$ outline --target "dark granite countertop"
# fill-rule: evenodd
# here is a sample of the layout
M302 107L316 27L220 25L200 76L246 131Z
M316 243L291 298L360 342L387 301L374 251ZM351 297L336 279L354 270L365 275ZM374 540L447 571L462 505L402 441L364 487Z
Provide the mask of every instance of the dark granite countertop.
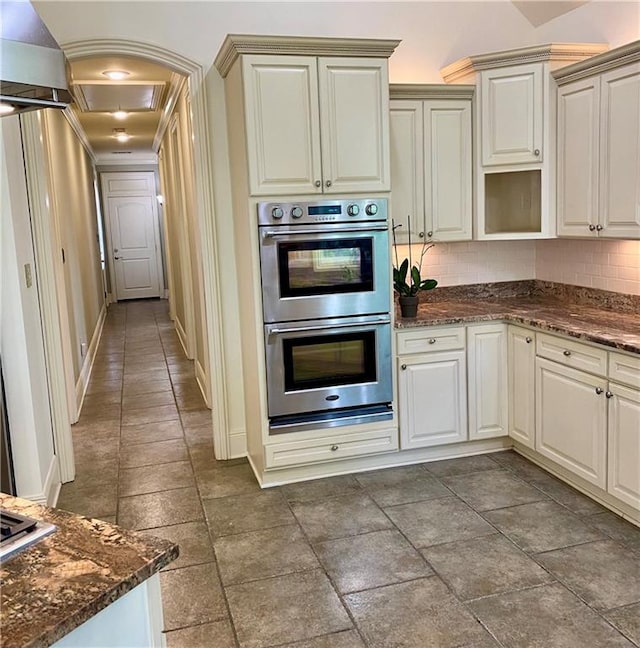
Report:
M612 303L611 293L602 292L602 306L592 294L599 291L590 291L589 299L585 299L582 292L571 294L567 289L558 294L553 294L552 286L544 290L533 290L521 295L505 292L503 297L499 291L470 290L466 295L463 288L444 292L430 301L428 295L419 305L417 318L413 319L397 317L395 325L398 330L415 327L460 324L499 320L530 326L545 331L561 334L625 351L640 354L640 312L635 311L635 302L629 306L628 300L623 304Z
M60 510L41 506L30 501L0 493L0 506L8 510L52 523L58 528L56 532L4 562L0 564L1 604L0 608L1 646L5 648L37 648L51 645L131 590L178 557L178 547L173 543L137 532L129 531L99 520L86 518Z

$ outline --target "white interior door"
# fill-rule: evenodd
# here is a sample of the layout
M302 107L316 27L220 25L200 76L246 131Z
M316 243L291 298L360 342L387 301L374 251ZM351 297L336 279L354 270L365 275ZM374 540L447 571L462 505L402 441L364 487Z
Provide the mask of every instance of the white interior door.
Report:
M106 198L109 223L111 248L115 282L115 298L119 300L156 297L160 296L159 241L157 207L153 196L122 196Z

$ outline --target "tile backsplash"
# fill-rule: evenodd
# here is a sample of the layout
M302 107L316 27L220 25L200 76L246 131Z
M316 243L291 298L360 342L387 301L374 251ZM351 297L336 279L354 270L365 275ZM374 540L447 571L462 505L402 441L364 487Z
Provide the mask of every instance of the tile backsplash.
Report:
M632 294L640 295L640 241L626 241L562 239L531 241L476 241L456 243L438 243L426 253L423 263L423 276L437 279L440 286L532 279L537 279ZM408 254L408 246L398 245L398 255L401 261ZM419 246L413 246L412 254L419 253Z

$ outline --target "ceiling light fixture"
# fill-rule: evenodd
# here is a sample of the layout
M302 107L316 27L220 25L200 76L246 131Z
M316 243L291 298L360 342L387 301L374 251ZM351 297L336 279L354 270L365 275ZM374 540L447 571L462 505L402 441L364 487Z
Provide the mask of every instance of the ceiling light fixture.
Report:
M118 120L125 120L128 115L128 114L125 110L118 109L118 110L112 113L113 117Z
M127 135L125 128L116 128L118 129L113 129L114 136L118 141L123 143L128 141L131 137L128 133Z
M108 70L101 73L111 80L123 80L131 74L129 72L121 70Z
M5 103L0 103L0 115L7 115L15 111L15 106Z

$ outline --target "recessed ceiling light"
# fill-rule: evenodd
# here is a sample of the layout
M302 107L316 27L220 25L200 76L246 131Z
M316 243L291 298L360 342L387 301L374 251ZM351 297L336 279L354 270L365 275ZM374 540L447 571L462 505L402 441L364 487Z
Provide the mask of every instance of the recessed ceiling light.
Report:
M127 71L119 70L108 70L101 73L111 80L121 80L125 78L131 74Z
M15 106L8 104L4 103L0 103L0 115L6 115L11 113L15 111Z
M120 110L118 110L112 113L112 114L114 118L118 120L125 120L128 114L126 111Z
M128 134L127 134L125 128L116 128L118 129L113 129L114 137L120 142L126 142L132 137Z

